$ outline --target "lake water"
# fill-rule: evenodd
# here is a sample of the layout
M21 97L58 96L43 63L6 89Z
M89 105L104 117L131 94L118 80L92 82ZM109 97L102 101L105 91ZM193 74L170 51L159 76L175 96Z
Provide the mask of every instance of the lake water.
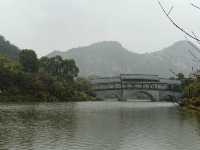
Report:
M200 118L197 114L180 110L176 105L169 103L134 102L84 102L80 103L57 103L27 104L0 104L0 150L200 150Z

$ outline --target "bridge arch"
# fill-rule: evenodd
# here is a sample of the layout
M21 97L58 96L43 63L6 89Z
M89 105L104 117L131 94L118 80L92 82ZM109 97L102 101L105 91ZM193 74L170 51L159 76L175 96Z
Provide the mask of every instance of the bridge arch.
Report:
M145 95L148 99L148 100L152 101L156 101L157 98L156 98L155 94L150 91L146 91L140 90L139 91L135 90L131 90L131 91L128 92L130 93L125 93L125 95L124 95L126 100L130 99L131 98L135 97L139 94Z

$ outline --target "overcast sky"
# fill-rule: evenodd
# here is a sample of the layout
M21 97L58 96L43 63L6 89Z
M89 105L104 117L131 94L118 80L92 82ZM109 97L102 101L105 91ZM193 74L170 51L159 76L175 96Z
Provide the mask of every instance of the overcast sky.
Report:
M0 0L0 33L13 43L22 48L30 48L35 50L40 56L48 53L54 50L61 50L63 51L73 47L78 47L101 41L118 41L129 50L132 51L141 53L146 52L156 51L171 44L176 41L184 39L184 35L172 26L162 13L158 5L156 0ZM200 31L199 24L200 26L200 11L191 7L189 0L161 0L166 8L170 8L172 4L175 8L171 15L189 31ZM199 0L195 0L196 4L200 4Z

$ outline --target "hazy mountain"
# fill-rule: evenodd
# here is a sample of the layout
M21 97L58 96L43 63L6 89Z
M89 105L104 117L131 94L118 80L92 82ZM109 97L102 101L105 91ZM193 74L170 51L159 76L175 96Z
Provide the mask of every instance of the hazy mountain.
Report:
M157 74L163 76L172 76L169 70L172 69L176 72L182 72L186 74L190 73L192 70L192 66L197 67L196 63L194 62L192 54L200 58L200 54L198 51L199 49L190 43L186 41L180 41L173 44L173 45L156 52L151 53L139 54L131 52L124 48L120 43L111 41L112 42L103 42L97 43L84 47L74 48L69 50L65 52L55 51L49 54L48 56L51 57L58 55L62 56L64 58L73 58L77 63L80 69L80 74L84 76L94 75L105 76L110 76L117 75L121 73L150 74Z
M158 60L162 61L167 65L165 66L172 69L176 72L181 72L185 74L188 74L192 72L192 68L195 69L199 68L200 58L200 49L193 44L193 43L186 41L179 41L168 47L156 52L152 53L151 52L151 56ZM196 60L195 58L196 56Z
M13 59L17 58L20 51L20 49L14 45L12 44L8 41L2 36L0 34L0 54L5 55L11 58L15 58Z

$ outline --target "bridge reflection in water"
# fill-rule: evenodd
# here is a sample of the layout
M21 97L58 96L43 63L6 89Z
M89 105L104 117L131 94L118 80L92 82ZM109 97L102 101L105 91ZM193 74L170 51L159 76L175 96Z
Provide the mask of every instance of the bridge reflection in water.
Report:
M127 101L127 99L135 97L137 95L142 96L140 95L145 95L152 101L178 101L182 95L180 88L181 86L181 81L173 79L162 78L157 75L132 74L121 74L120 76L112 77L103 77L91 79L91 82L93 86L94 91L98 98L103 99L110 99L114 98L119 100L120 101Z

